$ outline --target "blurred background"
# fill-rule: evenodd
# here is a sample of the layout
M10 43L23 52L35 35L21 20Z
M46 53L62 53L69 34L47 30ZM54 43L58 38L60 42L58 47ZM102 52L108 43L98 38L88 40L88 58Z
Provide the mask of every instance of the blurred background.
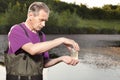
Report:
M5 51L8 43L7 38L7 36L8 32L12 25L20 23L25 21L26 19L27 14L27 10L30 4L35 1L41 1L46 3L50 9L51 10L49 19L46 23L46 27L42 29L45 34L46 32L47 40L51 40L55 38L61 37L65 37L73 39L79 44L81 49L79 53L79 57L80 63L76 66L70 66L63 63L57 64L58 65L52 67L45 70L44 80L97 80L119 80L120 78L120 25L120 0L0 0L0 74L1 80L5 80L4 49ZM66 49L64 45L61 45L49 51L51 59L52 58L54 58L65 55L70 55L71 53Z

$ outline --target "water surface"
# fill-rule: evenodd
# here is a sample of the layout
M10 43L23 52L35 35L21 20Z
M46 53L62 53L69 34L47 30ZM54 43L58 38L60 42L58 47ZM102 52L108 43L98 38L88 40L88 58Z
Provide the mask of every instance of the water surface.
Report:
M120 35L61 35L53 36L55 35L50 36L49 34L48 38L50 39L55 38L59 36L60 37L64 36L69 38L73 39L78 42L81 48L81 51L79 53L79 58L80 62L79 64L75 66L71 66L67 65L64 63L57 64L57 65L50 68L48 68L48 80L119 80L120 78L120 44L119 39L120 41ZM62 46L57 47L52 50L51 53L57 54L61 56L64 55L70 55L70 54L63 44Z
M120 35L47 35L47 40L50 40L59 37L67 37L73 39L78 42L81 48L80 52L79 53L79 57L80 63L75 66L71 66L67 65L64 63L63 62L56 65L47 69L46 72L44 80L120 80L120 40ZM62 45L50 50L50 54L56 54L60 56L66 55L70 55L69 51L64 47L66 46ZM7 40L6 36L2 35L0 35L0 53L3 53L3 52L6 47ZM3 61L3 57L2 54L0 54L0 60ZM1 73L0 75L1 77Z

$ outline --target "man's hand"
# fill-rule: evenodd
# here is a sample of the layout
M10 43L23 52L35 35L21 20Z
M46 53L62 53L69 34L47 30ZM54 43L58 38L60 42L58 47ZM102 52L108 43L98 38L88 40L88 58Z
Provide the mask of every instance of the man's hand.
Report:
M79 63L79 60L69 56L61 56L60 58L62 62L66 63L66 64L75 66L76 65Z
M70 51L73 47L76 51L80 51L80 47L79 47L78 43L71 39L65 38L63 36L62 41L63 39L63 43Z

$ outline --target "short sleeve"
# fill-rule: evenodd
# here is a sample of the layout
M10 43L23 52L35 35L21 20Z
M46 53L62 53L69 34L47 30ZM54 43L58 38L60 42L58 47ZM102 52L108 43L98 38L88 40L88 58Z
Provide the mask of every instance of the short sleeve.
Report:
M16 25L12 27L8 35L9 47L8 53L14 53L19 49L25 44L31 42L31 41L25 33L25 31L18 25Z

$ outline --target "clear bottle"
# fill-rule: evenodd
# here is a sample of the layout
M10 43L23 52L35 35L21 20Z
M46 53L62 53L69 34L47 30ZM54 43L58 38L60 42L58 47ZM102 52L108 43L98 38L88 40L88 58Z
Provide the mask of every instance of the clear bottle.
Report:
M78 51L76 51L73 47L71 50L71 57L72 57L76 59L78 59Z

